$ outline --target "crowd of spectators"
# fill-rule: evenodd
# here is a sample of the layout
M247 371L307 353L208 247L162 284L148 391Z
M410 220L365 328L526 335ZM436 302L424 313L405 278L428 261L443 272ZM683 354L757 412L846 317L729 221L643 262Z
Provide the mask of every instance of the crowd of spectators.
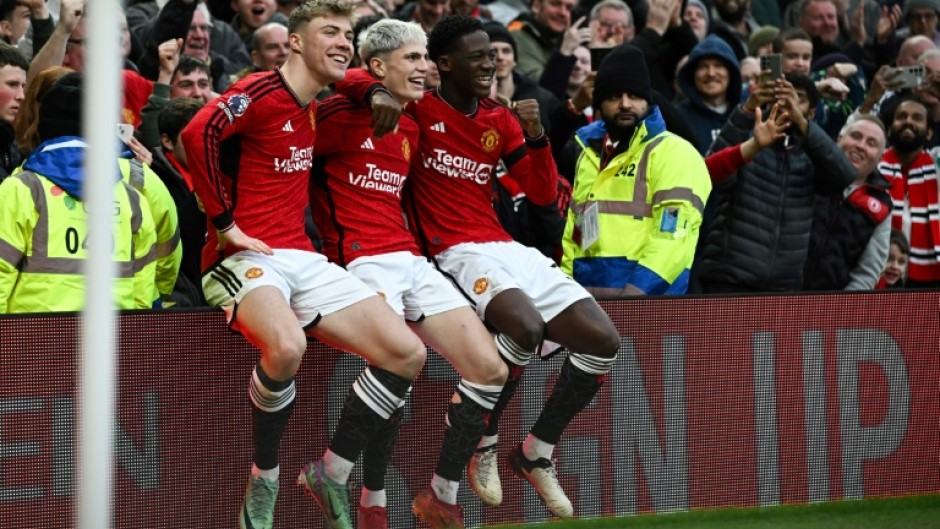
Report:
M560 174L557 205L540 206L530 203L509 178L494 178L493 197L498 216L513 237L559 260L577 153L575 132L600 118L594 96L597 67L610 50L627 43L641 50L649 71L650 99L669 132L688 140L703 157L746 142L755 135L755 113L767 116L775 105L786 113L786 133L726 174L711 174L713 189L704 207L688 293L808 291L940 286L940 202L936 166L940 152L940 0L690 0L353 0L360 18L355 33L386 16L418 22L427 32L451 13L481 18L495 52L492 97L508 106L523 100L536 99ZM135 128L124 152L160 178L137 186L139 193L173 197L172 221L154 216L156 252L163 256L180 254L158 280L151 306L197 306L205 304L200 286L199 255L207 227L192 187L179 134L197 110L242 77L279 68L291 52L286 22L298 0L132 0L116 18L122 34L124 98L121 122ZM85 0L1 0L0 13L0 192L23 172L23 163L49 140L37 129L52 86L72 72L82 72L86 46L84 20ZM0 229L0 298L10 299L33 246L15 248L3 236L22 228L5 216ZM759 57L780 54L782 79L770 79ZM895 68L920 66L925 73L916 87L902 81ZM440 79L432 62L426 77L426 88L434 88ZM317 229L311 221L307 230L316 243ZM166 274L176 275L175 286L168 288Z

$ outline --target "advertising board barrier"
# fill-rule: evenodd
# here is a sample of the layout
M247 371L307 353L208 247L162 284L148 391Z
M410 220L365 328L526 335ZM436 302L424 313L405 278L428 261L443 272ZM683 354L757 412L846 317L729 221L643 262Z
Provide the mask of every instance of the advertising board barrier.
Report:
M617 362L593 403L569 427L555 451L560 479L581 518L711 507L767 505L938 492L940 443L940 292L885 292L861 294L654 299L635 299L602 303L622 334ZM233 528L250 467L251 454L248 379L258 354L242 337L227 330L221 311L126 312L119 317L113 507L115 528ZM0 513L15 528L72 528L78 417L79 318L72 314L0 317ZM311 341L297 379L297 405L281 446L281 488L274 525L279 528L323 527L318 509L292 485L300 466L323 453L350 386L365 364L357 358ZM457 375L441 357L431 354L406 406L402 432L387 479L391 528L416 527L409 506L413 495L430 481L443 435L443 420ZM529 365L521 388L501 421L500 458L525 437L553 385L565 355ZM532 490L500 465L505 497L501 508L484 507L463 482L459 496L467 524L546 521L550 515ZM357 466L351 480L352 502L357 500L362 469Z

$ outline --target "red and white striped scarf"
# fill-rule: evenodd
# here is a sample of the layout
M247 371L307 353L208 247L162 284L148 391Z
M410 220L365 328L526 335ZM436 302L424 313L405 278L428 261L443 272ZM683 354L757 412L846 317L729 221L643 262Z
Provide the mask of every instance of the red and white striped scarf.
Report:
M910 213L911 227L910 239L911 251L907 277L916 281L940 281L940 193L938 186L936 165L929 153L923 150L905 171L893 147L885 153L878 167L879 172L890 182L891 187L889 191L893 201L892 226L897 229L903 229L904 206L906 201Z

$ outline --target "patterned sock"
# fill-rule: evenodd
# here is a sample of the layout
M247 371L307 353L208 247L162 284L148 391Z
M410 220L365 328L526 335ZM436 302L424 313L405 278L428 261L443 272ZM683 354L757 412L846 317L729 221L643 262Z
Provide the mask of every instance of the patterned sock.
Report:
M404 407L400 406L393 414L388 421L381 425L362 453L363 486L370 491L379 491L385 489L385 480L388 466L391 461L396 443L400 432L401 422L404 412Z
M569 355L562 367L556 384L538 419L529 433L548 444L553 445L557 444L564 430L574 417L589 404L603 384L604 374L589 373L575 366L573 360L573 355ZM590 359L607 360L596 356ZM611 365L614 359L610 359Z
M249 386L249 397L252 403L252 436L254 449L253 458L255 466L261 470L269 470L278 467L278 453L281 440L294 406L296 390L293 378L283 381L272 380L263 372L260 363L255 366Z
M371 365L356 380L344 404L341 416L329 448L334 454L350 462L355 462L374 435L393 415L406 395L412 381L389 371Z
M491 413L484 434L486 436L496 436L498 432L498 424L503 412L516 392L525 367L531 359L533 351L526 351L514 343L510 337L504 334L500 334L496 336L497 349L509 369L509 376Z
M461 379L457 388L457 396L461 399L459 403L451 403L448 408L447 425L435 473L445 479L459 483L464 469L472 456L484 432L489 414L501 392L501 386L488 386L474 383Z

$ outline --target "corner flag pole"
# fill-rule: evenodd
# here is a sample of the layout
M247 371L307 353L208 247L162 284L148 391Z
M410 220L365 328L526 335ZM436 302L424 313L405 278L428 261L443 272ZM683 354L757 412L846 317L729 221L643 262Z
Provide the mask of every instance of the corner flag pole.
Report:
M116 132L122 99L121 51L118 21L121 5L115 0L96 0L87 2L84 20L87 47L84 51L83 110L83 131L89 145L85 155L85 202L88 214L88 258L85 265L86 293L82 323L82 359L80 371L80 422L76 520L75 526L81 529L104 529L111 526L115 384L115 317L112 292L116 266L112 258L113 218L113 190L118 150Z

